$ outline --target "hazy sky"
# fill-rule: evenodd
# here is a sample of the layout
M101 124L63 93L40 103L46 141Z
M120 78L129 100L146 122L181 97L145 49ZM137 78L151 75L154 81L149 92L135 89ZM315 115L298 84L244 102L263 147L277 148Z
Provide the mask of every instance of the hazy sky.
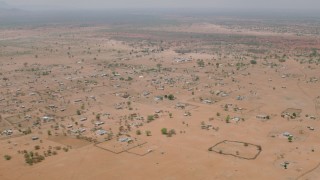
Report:
M320 0L0 0L14 6L32 8L54 9L58 8L77 9L96 9L119 8L183 8L213 8L244 9L287 9L304 9L320 10Z

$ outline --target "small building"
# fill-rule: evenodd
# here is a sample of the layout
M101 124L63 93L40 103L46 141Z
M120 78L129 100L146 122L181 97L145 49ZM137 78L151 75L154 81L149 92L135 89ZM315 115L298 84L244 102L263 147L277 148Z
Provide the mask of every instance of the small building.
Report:
M42 119L44 122L48 122L49 121L54 120L54 118L49 116L43 116Z
M176 108L183 109L185 109L186 105L187 104L181 103L177 103L176 106Z
M235 117L231 119L236 122L237 122L241 120L241 118L239 117Z
M53 104L52 104L47 107L51 108L55 108L57 107Z
M270 117L269 115L262 114L260 114L255 117L258 119L266 120L271 118Z
M244 96L237 96L236 99L239 100L243 100L244 98Z
M96 133L98 135L103 135L109 133L105 130L101 129L99 130L97 130Z
M141 94L143 94L143 96L147 96L151 93L149 91L145 91Z
M286 132L282 133L283 136L288 137L292 136L289 132Z
M201 102L207 104L212 104L212 101L208 99L206 99Z
M128 142L132 141L132 139L128 137L121 137L117 140L120 142Z
M154 99L154 101L159 101L163 100L163 97L161 96L155 96Z
M285 110L281 113L281 117L285 118L289 118L288 117L292 119L293 119L300 116L300 115L302 111L301 109L289 108Z
M99 126L105 123L101 121L96 121L94 124L97 126Z
M38 140L39 138L40 137L34 136L32 136L32 140Z
M74 100L75 103L81 102L83 100L79 99Z
M13 131L10 129L6 130L5 130L1 133L8 136L13 134Z

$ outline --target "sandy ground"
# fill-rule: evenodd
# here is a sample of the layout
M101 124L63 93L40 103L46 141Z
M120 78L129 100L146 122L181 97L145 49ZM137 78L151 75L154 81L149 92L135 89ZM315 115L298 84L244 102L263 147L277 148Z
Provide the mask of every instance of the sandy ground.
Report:
M189 32L205 33L210 32L243 35L253 35L276 42L265 54L252 55L245 50L255 48L250 45L234 45L233 49L225 45L211 45L195 42L199 48L221 49L212 53L200 52L192 52L182 55L175 52L176 48L181 48L189 45L174 39L154 45L146 40L138 42L130 40L145 37L129 32L122 34L128 41L118 40L119 33L100 33L111 26L98 25L90 28L64 27L42 27L37 29L1 30L5 34L1 38L1 84L0 100L1 112L0 131L12 129L14 134L8 136L2 133L0 144L0 180L63 179L163 179L167 180L186 179L320 179L319 157L320 153L319 136L320 100L319 67L318 63L307 63L308 56L301 57L296 54L310 53L309 47L320 48L320 44L314 42L299 49L310 37L297 37L293 33L284 35L272 32L260 32L228 30L220 25L201 23L200 26L193 25L188 28ZM249 160L210 151L209 148L224 140L237 141L253 144L261 147L261 152L256 159ZM37 152L41 154L50 149L56 149L56 155L48 155L42 162L31 165L25 164L23 150ZM218 150L234 153L238 150L240 156L250 157L256 153L256 149L250 146L244 147L231 143ZM281 117L281 113L288 108L296 108L302 111L298 118ZM185 26L163 28L156 31L181 32ZM161 133L161 128L174 129L176 134L169 138ZM190 58L190 62L175 62L177 57ZM118 142L121 137L129 137L134 142ZM274 54L281 55L286 54L284 62L280 62ZM289 132L293 137L292 143L282 133ZM170 100L164 96L172 93L176 99ZM29 128L32 134L23 135L23 130ZM268 115L267 119L258 119L257 115ZM53 117L54 120L44 121L43 116ZM97 135L99 129L105 130L107 134ZM198 60L204 60L204 67L199 67ZM185 104L184 110L177 107L179 103ZM3 155L10 155L13 159L5 160ZM249 64L253 58L257 60L257 64ZM288 161L287 170L281 165ZM148 116L154 116L153 120L148 122ZM161 96L163 100L155 100L156 96ZM66 152L56 147L69 149ZM281 43L276 44L277 40L282 38ZM137 135L137 130L141 130L141 135ZM161 46L165 47L164 51L159 50ZM233 117L239 117L239 121L234 120ZM211 100L207 104L202 100ZM146 136L146 131L150 131L150 135ZM241 62L244 66L236 67ZM86 129L82 132L76 132L81 129ZM38 136L38 140L31 139ZM40 149L34 149L38 145Z

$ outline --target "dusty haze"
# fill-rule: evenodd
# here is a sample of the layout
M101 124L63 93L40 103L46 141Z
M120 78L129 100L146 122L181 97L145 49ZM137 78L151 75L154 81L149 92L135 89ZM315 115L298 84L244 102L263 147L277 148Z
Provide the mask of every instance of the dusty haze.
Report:
M164 0L160 1L156 0L119 0L115 1L107 0L93 0L89 1L81 0L45 0L47 1L39 0L5 0L6 3L16 7L24 8L41 10L42 9L99 9L122 8L216 8L239 9L280 9L303 10L320 10L320 2L316 0L272 0L268 1L260 0L201 0L196 1L190 0Z

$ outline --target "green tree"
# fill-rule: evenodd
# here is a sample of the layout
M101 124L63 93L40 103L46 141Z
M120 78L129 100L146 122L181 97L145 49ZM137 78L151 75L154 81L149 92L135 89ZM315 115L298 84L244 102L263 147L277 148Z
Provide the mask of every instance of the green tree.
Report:
M230 117L229 114L226 118L226 123L230 123Z
M161 131L162 134L165 135L168 133L167 130L167 128L162 128Z
M199 67L204 67L205 64L203 60L199 60L198 59L197 64Z
M168 95L168 99L170 100L174 100L175 98L173 94L169 94L171 95Z

